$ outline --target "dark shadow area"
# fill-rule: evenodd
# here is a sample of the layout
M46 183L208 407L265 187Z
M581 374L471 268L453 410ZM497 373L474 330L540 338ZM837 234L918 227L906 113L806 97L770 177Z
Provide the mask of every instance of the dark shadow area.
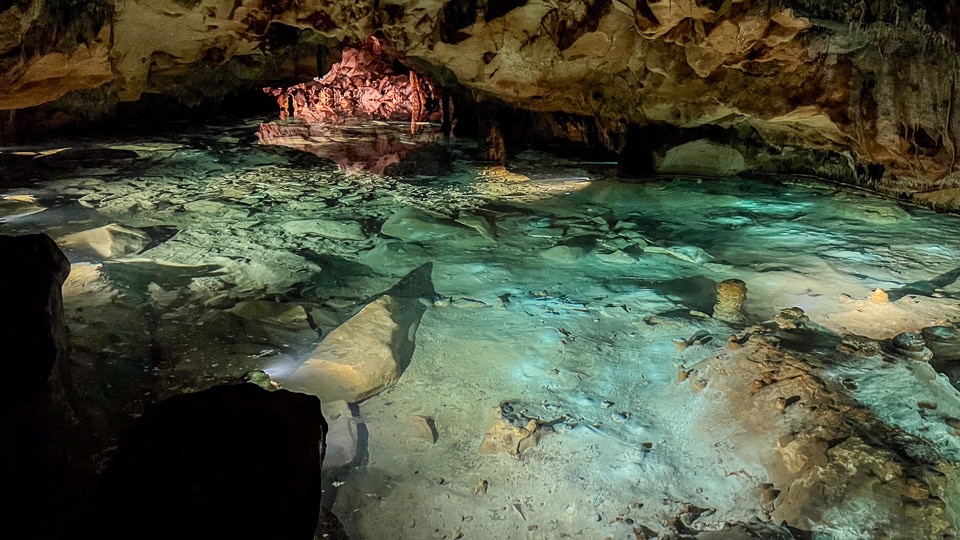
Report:
M704 276L693 276L685 278L681 278L651 283L640 284L641 287L650 289L687 307L705 313L712 313L713 308L717 301L717 282Z
M213 387L201 392L177 396L149 408L123 437L98 487L91 510L85 510L80 537L112 539L131 538L152 539L189 538L312 539L320 517L320 469L322 446L327 427L317 398L281 390L270 392L250 383Z
M927 280L909 283L901 287L887 291L888 296L891 301L896 301L908 295L912 295L932 297L936 293L941 296L952 298L960 298L960 294L948 294L937 291L954 283L955 283L960 276L960 266L954 269Z

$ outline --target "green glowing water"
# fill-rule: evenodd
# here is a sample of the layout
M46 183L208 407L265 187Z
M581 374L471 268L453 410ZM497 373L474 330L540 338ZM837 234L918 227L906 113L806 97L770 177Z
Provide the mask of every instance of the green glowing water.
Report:
M462 531L476 538L620 537L631 528L612 518L634 501L632 520L657 522L683 501L717 509L711 523L762 515L749 482L724 470L756 471L748 459L730 455L728 465L717 467L717 450L691 443L694 419L712 404L677 396L677 369L720 352L736 327L710 318L717 281L742 278L750 289L745 309L753 323L770 319L780 308L799 306L829 335L850 332L879 339L960 318L960 220L872 196L791 178L703 180L688 178L641 183L620 183L612 167L527 150L501 170L466 160L469 141L439 142L423 151L452 158L450 168L420 176L406 166L401 177L370 172L379 132L414 147L394 126L378 125L346 132L329 146L340 163L282 148L257 145L252 122L125 138L67 141L61 153L37 154L53 147L1 149L5 182L0 201L0 235L44 231L57 239L75 267L64 296L77 387L101 423L92 437L108 441L145 405L162 397L237 378L255 368L280 376L293 370L325 334L421 263L432 262L437 297L418 326L414 359L395 387L359 405L360 455L348 466L330 470L325 498L356 537L439 538ZM488 412L505 400L521 403L526 415L544 420L565 418L529 457L479 456L476 449L489 423ZM861 369L863 382L864 402L909 431L936 431L942 455L957 460L960 442L947 427L932 428L913 411L883 406L885 393L896 393L897 383ZM440 437L436 445L410 434L410 416L434 416ZM940 379L941 412L960 410L960 398ZM680 351L672 339L689 337L702 329L716 339ZM795 345L817 353L832 350L837 339ZM877 287L887 291L892 302L883 306L867 300ZM933 363L958 383L953 363ZM486 496L473 491L483 479L491 484Z

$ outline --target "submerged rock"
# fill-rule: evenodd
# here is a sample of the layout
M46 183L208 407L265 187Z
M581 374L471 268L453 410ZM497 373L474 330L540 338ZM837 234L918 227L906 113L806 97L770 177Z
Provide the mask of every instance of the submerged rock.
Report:
M914 332L904 332L895 336L891 341L891 345L894 351L904 357L923 362L929 362L933 357L933 352L927 348L922 335Z
M843 334L841 341L837 346L836 350L845 354L856 357L868 357L875 356L881 353L881 348L879 342L864 336L853 334Z
M753 489L760 490L765 511L774 522L804 529L814 524L827 537L847 531L874 530L879 515L886 516L882 527L887 537L938 538L952 529L949 501L940 500L935 493L946 493L942 486L955 476L957 442L943 435L947 429L929 409L894 412L888 409L890 399L939 404L944 413L957 410L956 393L931 373L929 366L913 367L876 358L863 358L863 365L841 364L824 371L815 356L784 350L779 343L749 329L743 347L704 362L698 368L712 383L703 394L713 402L698 421L708 441L724 440L739 447L741 452L751 447L750 475L757 479ZM864 501L870 501L870 510L850 512ZM903 396L891 396L890 388L899 388Z
M546 260L561 263L570 263L575 262L581 259L586 255L586 251L582 248L563 245L557 245L543 251L539 254Z
M668 255L676 258L682 261L699 264L704 263L711 262L715 259L708 253L701 248L694 246L674 246L668 247L652 246L648 246L643 250L647 253Z
M501 452L509 454L513 457L518 458L526 451L536 446L544 433L539 423L531 418L525 426L516 426L506 419L498 418L484 435L479 450L480 455L491 454Z
M793 330L806 328L810 324L810 320L802 308L796 307L782 309L778 314L773 317L774 322L781 330Z
M334 240L348 240L357 241L367 239L360 224L354 221L343 221L315 219L317 220L296 220L283 223L282 227L286 232L296 235L314 235Z
M960 360L960 329L950 326L935 326L922 329L921 333L926 345L932 352L934 358L938 360L951 361Z
M39 205L34 197L27 195L8 195L4 196L0 196L0 220L4 220L12 218L22 217L40 212L46 209L43 206Z
M382 225L381 231L384 235L400 239L406 242L419 242L461 238L480 237L479 233L473 228L462 225L453 220L441 215L414 207L408 206L391 215Z
M358 453L359 435L358 428L361 422L352 412L348 403L341 400L323 403L323 413L329 428L326 439L326 452L324 458L324 467L339 467L348 465L356 460Z
M396 286L366 305L355 315L329 333L302 365L293 372L283 383L286 388L318 396L324 401L344 400L349 403L359 402L372 396L395 384L412 357L415 345L414 337L427 302L432 302L435 295L431 278L432 264L428 263L410 273Z
M436 444L439 435L434 418L430 416L416 415L410 416L410 421L412 428L412 434L417 437L428 441L432 444Z
M139 231L126 228L116 224L111 224L104 226L66 235L57 239L57 243L65 250L74 253L81 258L93 260L111 259L138 253L144 249L150 240L147 235Z
M297 304L258 300L239 303L229 311L243 318L270 324L297 331L310 330L307 314L303 307Z
M786 527L759 521L753 521L748 523L725 524L721 530L715 531L704 531L696 533L692 538L699 540L744 540L753 539L776 540L794 540L795 536Z

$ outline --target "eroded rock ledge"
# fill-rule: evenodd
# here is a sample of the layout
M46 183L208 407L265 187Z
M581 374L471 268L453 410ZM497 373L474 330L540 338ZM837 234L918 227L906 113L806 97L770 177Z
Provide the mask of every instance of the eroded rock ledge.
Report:
M374 34L407 65L433 77L442 87L464 89L480 101L494 97L509 106L551 114L575 114L594 122L597 142L618 151L630 127L669 126L689 131L716 125L741 141L761 141L768 154L792 147L831 152L840 171L829 175L895 196L911 196L921 203L953 209L960 207L957 156L958 7L956 0L930 5L913 0L840 1L826 5L808 0L629 0L625 1L423 0L403 3L260 0L240 1L192 0L99 0L95 2L22 0L7 3L0 16L0 109L16 110L61 100L81 108L137 99L146 92L164 92L190 101L205 93L217 97L238 84L298 73L311 76L309 67L331 43L356 43Z

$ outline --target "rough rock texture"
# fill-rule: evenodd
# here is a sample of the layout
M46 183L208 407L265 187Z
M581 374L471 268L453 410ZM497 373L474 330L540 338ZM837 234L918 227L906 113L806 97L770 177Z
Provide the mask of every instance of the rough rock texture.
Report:
M825 4L808 0L628 0L532 1L420 0L406 3L255 0L240 2L209 0L99 0L95 2L20 0L0 11L0 109L17 109L51 101L73 90L100 89L120 100L136 100L144 91L195 92L225 86L224 72L235 78L258 76L240 69L237 63L257 63L270 54L270 39L279 28L308 29L332 40L357 42L374 35L400 59L446 86L464 88L481 101L490 97L527 110L577 115L596 120L598 139L612 149L631 125L668 125L691 130L718 125L735 138L757 140L769 146L762 153L794 168L896 194L922 193L916 199L929 205L960 208L960 177L957 173L957 74L958 7L955 0L931 4L910 0L845 0ZM790 145L835 152L834 157L793 155ZM201 77L201 72L210 76L186 88L182 76Z
M482 455L503 452L513 457L518 458L527 450L536 446L544 433L536 420L529 420L526 425L518 426L500 417L498 408L494 414L496 418L494 423L484 435L478 451Z
M714 316L719 319L731 322L738 322L744 319L742 310L747 294L747 288L744 281L737 279L728 279L719 283L717 287L717 303L714 308Z
M388 56L383 53L379 40L371 37L364 41L362 46L344 48L341 62L334 64L329 72L321 78L287 88L268 88L263 90L275 97L281 110L281 118L294 116L311 123L340 123L347 119L410 120L412 133L419 122L440 120L439 99L434 84L413 72L405 74L397 73Z
M345 466L354 462L358 457L359 434L359 425L363 422L353 414L348 403L343 400L323 403L323 412L329 428L326 439L326 452L324 458L324 467L328 468Z
M706 426L724 426L728 436L722 443L736 447L756 467L726 473L757 486L756 496L763 504L766 519L808 531L815 524L830 523L834 533L868 526L874 535L893 538L910 537L939 538L953 534L958 504L943 488L957 476L957 451L951 437L939 434L954 431L945 421L951 413L946 398L941 399L940 389L945 385L925 363L844 353L824 358L781 350L780 339L761 327L751 327L743 333L743 346L697 365L688 381L692 392L705 392L717 400L717 407L699 420ZM875 403L864 397L871 390L869 377L860 379L849 373L868 373L885 366L900 370L905 402L915 406L892 422L883 402ZM780 335L785 338L808 340L825 339L814 332L801 330ZM878 522L864 512L868 506L890 519ZM695 379L703 382L699 389L690 383ZM938 402L942 407L934 413L923 407L936 409ZM926 427L915 426L930 419Z
M70 234L57 238L57 244L65 250L71 253L75 260L99 260L116 258L136 253L142 250L149 242L149 237L144 233L122 227L116 224L111 224Z

